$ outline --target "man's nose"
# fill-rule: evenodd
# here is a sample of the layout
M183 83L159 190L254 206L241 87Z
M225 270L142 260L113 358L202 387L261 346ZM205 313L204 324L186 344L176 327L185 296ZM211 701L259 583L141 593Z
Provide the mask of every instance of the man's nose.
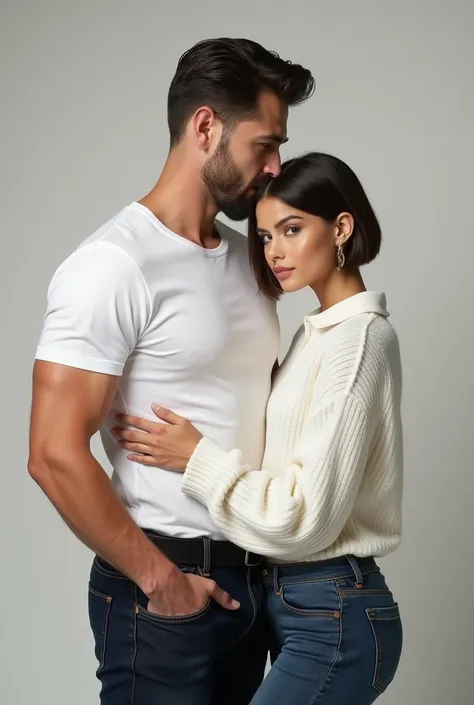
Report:
M278 176L281 172L281 159L279 153L272 154L267 161L264 168L264 173L269 175L274 178Z

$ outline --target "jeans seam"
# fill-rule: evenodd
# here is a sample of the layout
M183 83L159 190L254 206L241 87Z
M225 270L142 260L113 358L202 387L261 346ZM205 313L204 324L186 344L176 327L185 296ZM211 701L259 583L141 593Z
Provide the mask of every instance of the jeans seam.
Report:
M170 624L184 624L192 622L202 617L209 612L212 600L210 598L205 607L197 612L190 615L185 615L177 617L169 617L162 615L151 613L140 605L141 604L136 603L136 615L152 624L157 624L161 625Z
M255 597L250 580L250 569L246 569L246 578L249 594L252 602L253 608L253 616L251 622L249 626L245 631L235 642L238 643L247 636L250 631L254 625L256 620L257 614L257 605Z
M280 585L306 584L311 583L320 583L334 581L338 581L344 579L353 577L353 572L345 575L329 576L323 578L317 579L312 579L294 580L282 578L279 579ZM379 568L365 572L361 571L363 576L368 575L379 572Z
M135 664L137 653L137 618L136 609L133 609L133 634L134 650L131 667L132 673L132 684L131 705L134 705L135 701L136 675ZM138 600L138 594L137 587L135 584L134 589L135 596L134 604L137 604Z
M390 590L376 589L366 589L362 588L358 590L356 589L339 589L338 587L339 595L346 597L352 597L375 596L385 596L389 597L392 596L392 592Z
M104 576L108 578L120 580L130 580L127 576L121 574L117 574L107 570L100 565L96 556L93 563L93 568L98 572Z
M291 605L285 600L284 593L284 586L282 584L280 594L280 599L284 607L289 611L293 613L301 616L327 618L338 618L336 615L337 610L312 609L298 608ZM338 594L339 603L341 604L341 596ZM337 587L336 590L337 593Z
M372 686L378 693L382 694L383 690L378 683L377 674L378 674L381 658L381 652L379 647L378 640L376 635L374 626L371 619L369 618L367 613L367 617L370 624L373 635L375 648L375 661L372 679Z
M323 682L316 693L314 695L309 704L310 705L314 705L318 699L323 689L327 683L338 661L340 656L342 640L343 628L343 621L344 611L342 598L338 594L339 600L339 610L340 614L339 625L339 640L335 655L333 661Z
M264 610L269 621L272 626L275 633L276 635L277 631L276 622L271 613L270 609L268 608L266 596L264 592L263 597L263 602Z

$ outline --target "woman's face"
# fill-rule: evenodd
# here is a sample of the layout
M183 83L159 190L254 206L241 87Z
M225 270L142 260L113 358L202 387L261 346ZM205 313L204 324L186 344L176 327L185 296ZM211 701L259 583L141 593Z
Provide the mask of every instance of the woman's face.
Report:
M256 211L257 223L257 231L262 240L266 261L285 292L292 292L325 280L337 269L336 250L337 243L344 244L352 232L353 224L352 216L346 213L341 214L334 222L329 222L319 217L296 209L275 197L265 197L258 202Z

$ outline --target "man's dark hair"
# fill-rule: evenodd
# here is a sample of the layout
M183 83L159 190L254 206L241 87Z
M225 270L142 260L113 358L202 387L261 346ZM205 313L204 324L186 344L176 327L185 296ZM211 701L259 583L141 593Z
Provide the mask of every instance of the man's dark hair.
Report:
M330 223L334 221L343 212L349 212L354 218L354 231L344 246L345 264L343 269L356 269L371 262L378 254L381 246L382 234L378 220L361 183L356 175L345 162L331 155L315 152L291 159L284 163L279 176L269 180L256 195L255 202L265 197L275 198L298 210L317 216ZM251 262L260 290L273 300L277 300L283 291L281 285L273 274L266 260L262 240L257 231L256 212L254 207L249 219L248 232L248 243Z
M186 123L196 109L203 105L212 107L222 122L231 127L239 121L255 114L259 94L264 89L269 89L282 99L288 106L294 106L306 100L314 91L314 80L309 69L282 59L275 52L266 50L259 43L247 39L219 38L201 41L181 56L168 93L168 122L172 147L183 137Z

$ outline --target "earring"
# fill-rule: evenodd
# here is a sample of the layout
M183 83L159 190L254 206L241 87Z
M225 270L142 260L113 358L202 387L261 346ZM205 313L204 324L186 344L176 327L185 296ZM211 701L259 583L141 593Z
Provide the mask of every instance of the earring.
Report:
M341 271L343 268L345 264L345 257L341 243L337 243L337 271Z

